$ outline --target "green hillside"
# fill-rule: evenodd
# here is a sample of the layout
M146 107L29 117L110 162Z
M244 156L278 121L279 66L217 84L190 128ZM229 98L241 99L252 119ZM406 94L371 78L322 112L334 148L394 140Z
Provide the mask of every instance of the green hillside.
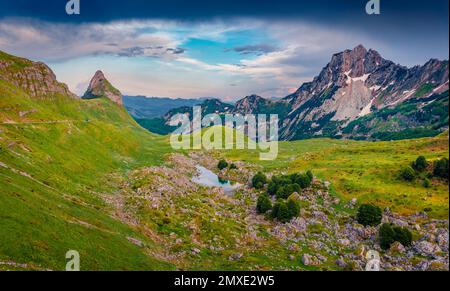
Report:
M18 87L0 79L0 241L0 261L11 261L28 264L31 269L49 268L61 270L65 268L65 253L70 249L78 250L83 258L82 267L86 269L169 269L173 266L145 254L143 250L129 241L127 237L137 238L149 244L154 245L134 229L109 216L108 207L100 197L102 193L113 193L118 190L113 174L121 173L138 166L160 164L169 148L165 140L138 127L126 111L107 99L81 100L58 94L49 94L38 98L32 97ZM34 65L28 61L15 62L14 68L21 69ZM0 60L21 60L2 53Z

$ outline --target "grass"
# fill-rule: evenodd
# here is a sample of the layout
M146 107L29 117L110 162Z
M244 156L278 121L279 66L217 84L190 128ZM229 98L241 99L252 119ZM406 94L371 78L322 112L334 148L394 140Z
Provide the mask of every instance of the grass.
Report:
M131 243L126 237L138 238L154 250L160 247L137 230L120 222L109 215L109 208L98 194L108 193L113 194L121 187L110 176L114 173L123 173L138 166L162 164L165 154L171 151L165 138L151 134L136 125L127 112L105 98L81 101L65 96L47 96L40 98L32 98L22 91L4 81L0 81L0 122L0 192L0 261L13 261L17 263L25 263L36 268L48 268L62 271L65 267L65 253L72 248L80 252L82 270L112 270L173 269L174 265L147 255L147 250ZM21 117L19 112L31 112Z
M449 155L448 144L448 132L437 137L387 142L376 142L324 139L315 139L291 142L279 142L279 157L274 161L260 161L258 152L246 150L236 150L224 152L227 158L234 160L241 160L261 165L267 171L299 172L311 169L318 177L330 181L336 194L346 200L357 198L360 203L374 203L384 207L388 206L393 210L403 214L410 214L430 207L429 215L436 218L448 218L449 213L448 202L448 183L434 178L430 189L424 188L419 180L410 183L400 180L398 175L402 167L409 165L420 155L424 155L430 162Z

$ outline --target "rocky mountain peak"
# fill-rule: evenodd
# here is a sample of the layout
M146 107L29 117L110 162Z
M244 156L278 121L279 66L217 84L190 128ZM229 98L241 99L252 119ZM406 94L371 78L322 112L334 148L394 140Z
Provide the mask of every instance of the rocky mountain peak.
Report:
M448 61L441 61L432 59L422 66L408 68L385 59L376 51L372 49L367 50L364 46L360 45L333 55L330 62L323 68L319 75L310 82L302 84L296 92L283 99L292 106L292 110L283 122L282 137L286 139L291 139L303 135L299 133L299 126L303 126L302 131L314 136L319 136L324 134L323 126L331 121L336 129L333 134L340 135L340 129L350 122L378 110L394 106L414 98L428 98L437 93L448 91Z
M82 98L85 99L93 99L97 98L106 97L117 104L123 105L122 96L121 92L119 90L112 86L110 82L106 78L104 74L101 70L97 70L90 82L89 86L86 92Z
M236 102L234 111L235 111L242 114L250 114L254 112L260 108L260 106L265 104L270 101L265 99L260 96L254 94L252 95L247 96L237 102Z
M347 50L338 54L334 55L328 67L332 71L336 74L342 75L346 75L353 78L361 77L366 74L370 74L382 66L386 64L386 60L383 59L378 52L372 49L368 50L362 45L359 45L351 50Z
M77 96L71 92L65 84L58 82L54 73L47 65L41 62L35 62L25 59L13 56L0 51L0 78L15 85L34 97L44 96L58 94L69 96L76 98Z

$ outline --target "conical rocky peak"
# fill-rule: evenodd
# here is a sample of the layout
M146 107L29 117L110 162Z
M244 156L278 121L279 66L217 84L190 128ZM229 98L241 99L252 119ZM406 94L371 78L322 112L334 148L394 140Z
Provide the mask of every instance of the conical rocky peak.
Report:
M85 99L93 99L97 98L106 97L117 104L123 105L122 96L121 92L119 90L112 86L110 82L106 78L102 71L98 70L94 75L90 82L89 86L86 92L82 98Z

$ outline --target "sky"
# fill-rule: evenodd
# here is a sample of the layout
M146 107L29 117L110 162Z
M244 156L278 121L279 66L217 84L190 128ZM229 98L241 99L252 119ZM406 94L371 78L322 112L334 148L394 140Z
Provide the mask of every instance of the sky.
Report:
M329 61L333 54L360 45L377 50L385 58L409 67L422 64L431 58L448 59L449 43L449 1L380 0L381 15L368 15L365 11L367 0L318 0L312 1L264 0L192 1L173 0L169 1L151 0L80 0L81 15L67 15L65 8L67 0L1 0L0 5L0 50L37 61L44 61L53 69L59 81L66 83L73 92L82 96L96 70L101 69L114 86L121 90L123 94L181 98L218 97L226 101L233 101L254 93L266 97L283 97L293 92L304 82L311 81Z

